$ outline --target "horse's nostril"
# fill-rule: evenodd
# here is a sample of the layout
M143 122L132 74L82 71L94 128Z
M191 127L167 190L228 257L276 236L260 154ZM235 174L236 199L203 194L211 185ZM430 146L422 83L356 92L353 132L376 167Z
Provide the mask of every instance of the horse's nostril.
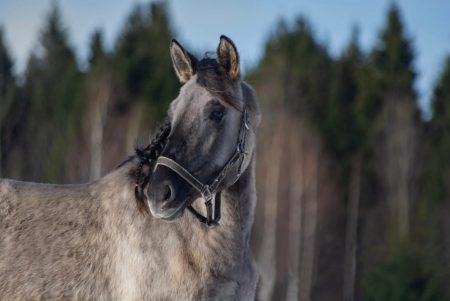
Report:
M163 201L167 201L170 200L172 194L171 187L169 185L165 185L165 189L164 187L165 190L164 194Z

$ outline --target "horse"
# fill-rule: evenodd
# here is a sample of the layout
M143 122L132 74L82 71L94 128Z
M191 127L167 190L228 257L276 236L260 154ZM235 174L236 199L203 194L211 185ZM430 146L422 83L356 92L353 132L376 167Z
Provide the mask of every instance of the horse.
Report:
M239 56L235 44L227 37L221 35L216 58L206 56L198 60L175 40L170 43L170 53L176 74L182 84L179 94L170 104L165 122L159 134L148 148L136 148L136 153L112 171L96 181L84 184L60 185L24 182L8 179L0 179L0 300L36 300L40 299L77 300L254 300L258 276L257 269L249 250L249 240L256 201L255 178L255 153L256 131L261 118L254 90L242 80Z

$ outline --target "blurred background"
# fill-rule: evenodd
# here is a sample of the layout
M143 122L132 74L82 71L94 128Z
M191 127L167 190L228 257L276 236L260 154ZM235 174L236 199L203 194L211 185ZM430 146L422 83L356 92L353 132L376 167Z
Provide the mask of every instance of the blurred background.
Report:
M97 179L130 155L135 141L145 144L165 114L168 104L176 95L180 86L172 68L168 47L171 38L176 37L191 51L201 57L207 51L215 51L221 33L232 37L240 51L245 79L256 88L264 118L259 133L257 176L258 202L251 246L261 274L257 300L450 300L450 54L450 3L442 1L373 1L365 4L360 1L225 1L219 2L202 0L157 2L137 1L93 1L1 0L0 5L0 176L22 180L58 183L75 183Z

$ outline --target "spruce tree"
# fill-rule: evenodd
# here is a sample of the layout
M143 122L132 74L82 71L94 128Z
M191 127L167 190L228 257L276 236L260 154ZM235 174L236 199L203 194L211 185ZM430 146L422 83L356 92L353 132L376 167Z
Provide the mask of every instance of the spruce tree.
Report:
M2 27L0 27L0 125L6 113L12 99L11 94L13 89L14 83L13 66L13 62L8 49L5 41Z
M401 17L400 9L396 4L392 4L387 13L386 24L380 33L378 42L363 65L359 78L357 102L355 109L358 126L362 132L362 137L366 146L373 143L373 132L376 121L383 107L387 98L393 99L397 98L387 96L401 93L403 98L414 100L415 94L413 85L415 77L414 62L414 53L411 41L407 35ZM417 107L416 103L413 101L411 105Z
M446 137L450 134L450 70L450 56L448 56L445 62L443 71L435 87L433 92L432 105L432 115L431 124L435 132L436 130L436 136L442 139L450 138L450 137ZM437 142L441 142L441 140Z
M415 73L413 65L414 54L409 37L407 37L401 17L399 9L397 5L393 3L388 12L387 19L387 23L380 35L378 44L372 52L372 60L377 72L381 75L384 84L387 88L392 87L399 89L407 89L412 91L415 77Z
M104 48L102 31L96 30L93 34L90 41L90 46L89 63L91 68L96 65L104 63L107 57L107 55Z
M67 31L63 24L59 8L55 3L47 17L47 18L39 40L39 48L30 57L26 69L24 91L28 104L27 137L29 157L34 158L38 156L39 160L30 160L27 175L34 180L57 181L63 180L65 157L76 132L79 127L79 116L81 112L81 104L78 97L80 82L80 75L74 52L69 45Z
M110 110L111 104L114 103L114 90L113 71L111 67L110 56L106 51L104 47L102 33L96 30L91 36L89 58L90 68L83 82L83 98L86 103L85 112L82 117L84 126L90 130L84 132L86 144L83 148L83 153L86 157L86 161L90 162L89 166L80 171L90 180L95 180L101 177L103 171L110 167L105 165L105 159L111 159L104 155L103 150L108 147L105 143L109 132L110 133L116 129L108 129L107 124L110 123L115 124L114 117ZM120 144L120 139L115 139L116 144ZM117 138L117 133L113 134ZM89 169L89 173L85 172Z
M450 200L450 192L448 180L450 177L450 97L450 56L448 56L442 73L434 89L432 100L432 118L430 122L430 126L432 135L432 150L431 161L432 165L431 182L432 186L430 187L429 196L437 202L448 201Z
M279 95L278 99L272 99L268 101L277 103L300 115L314 124L318 129L324 129L324 120L329 92L331 60L326 48L317 41L310 24L305 18L301 17L296 20L292 27L283 22L279 23L275 34L271 37L267 43L264 55L259 66L252 76L255 78L268 78L274 80L269 84L277 86L272 88L279 90Z
M333 72L333 76L330 89L329 103L326 112L325 130L327 143L335 155L340 158L342 163L343 159L352 153L356 149L359 144L358 129L355 120L355 104L358 91L358 79L362 63L363 55L358 44L358 32L356 28L353 33L351 41L334 65Z
M6 43L2 27L0 27L0 99L2 102L2 106L4 101L6 101L5 97L10 86L13 81L13 71L12 73L13 66L13 62L8 49Z
M13 73L13 61L8 50L4 36L2 27L0 27L0 177L2 176L3 170L3 158L6 152L5 147L4 139L5 135L5 128L9 127L9 124L7 124L8 117L8 113L12 105L14 100L15 84L15 79Z
M136 101L144 103L150 114L148 119L153 119L153 125L164 116L168 104L176 95L179 85L173 72L172 65L168 49L170 42L174 35L171 29L166 3L152 3L148 5L137 6L130 15L124 30L120 35L115 50L115 62L119 83L122 91L119 106L124 108Z

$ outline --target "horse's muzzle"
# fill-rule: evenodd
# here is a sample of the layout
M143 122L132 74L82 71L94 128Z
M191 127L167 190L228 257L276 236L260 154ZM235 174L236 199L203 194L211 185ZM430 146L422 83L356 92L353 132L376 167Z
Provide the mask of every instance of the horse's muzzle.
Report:
M147 191L148 202L148 206L152 215L156 218L162 219L168 221L172 221L182 216L187 205L187 201L191 188L181 179L179 179L177 175L172 173L168 168L162 167L155 171L150 180Z

